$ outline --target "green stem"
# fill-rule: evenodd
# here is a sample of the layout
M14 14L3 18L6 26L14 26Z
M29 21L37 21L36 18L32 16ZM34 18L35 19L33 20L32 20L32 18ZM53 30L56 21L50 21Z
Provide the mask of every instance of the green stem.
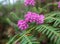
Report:
M31 30L35 28L37 26L34 26L34 27L30 29L25 33L18 39L14 42L12 43L14 44L18 42L24 35L31 32Z
M17 36L20 34L16 34L8 43L5 44L10 44L16 37Z

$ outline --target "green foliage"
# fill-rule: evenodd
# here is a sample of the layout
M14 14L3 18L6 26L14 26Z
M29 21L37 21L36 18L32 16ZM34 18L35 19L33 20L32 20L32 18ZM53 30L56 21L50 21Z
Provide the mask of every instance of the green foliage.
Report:
M7 22L8 24L14 27L16 33L16 35L11 38L10 38L10 40L7 42L7 44L16 44L18 41L20 44L40 44L42 40L43 41L44 37L42 39L41 38L37 38L38 35L38 33L42 33L43 35L47 36L47 38L49 38L51 43L53 41L53 43L50 44L60 44L60 11L56 11L56 10L55 11L48 12L47 7L49 7L50 5L53 5L54 7L57 6L57 3L55 3L53 4L53 3L47 3L44 7L40 7L40 6L36 8L36 7L26 7L23 5L24 4L19 1L15 4L13 6L12 5L9 6L9 5L7 7L4 6L4 7L2 5L0 6L0 10L3 12L3 16L4 18L2 18L0 17L1 18L1 21ZM18 20L20 20L20 19L24 19L23 15L24 16L24 14L26 14L27 11L32 11L33 12L39 13L39 14L43 12L45 16L45 21L44 24L41 24L41 25L36 25L36 24L34 24L34 23L30 24L30 27L27 30L22 31L18 29L17 22ZM27 34L31 34L31 35L27 35ZM4 9L1 9L3 7ZM22 12L22 10L24 11ZM4 19L4 20L2 20L2 19ZM39 37L41 37L40 35ZM33 31L36 31L36 32ZM37 8L39 8L37 9ZM4 15L4 14L6 14ZM8 15L8 14L10 14ZM36 33L34 34L34 33ZM37 35L35 36L35 35ZM5 7L5 8L4 7ZM13 8L14 8L14 9ZM12 9L13 9L13 10ZM5 11L4 11L5 10ZM12 10L12 11L11 10ZM38 40L39 39L39 40Z
M60 17L59 17L60 15L57 14L60 14L60 12L52 12L52 13L48 13L48 14L46 14L45 23L41 25L38 25L35 28L32 29L37 30L38 32L41 32L42 34L45 34L51 41L54 41L54 44L56 43L56 44L59 44L60 43L60 35L59 34L60 34L60 29L58 28L57 27L59 26L60 23L60 19L59 19ZM30 41L30 39L25 35L29 33L32 31L29 29L30 31L24 32L24 34L23 35L21 35L21 37L19 38L14 43L16 43L18 41L22 42L21 44L28 43L28 44L34 44ZM53 24L49 24L53 22ZM25 41L25 40L28 40L28 41ZM22 41L24 41L24 43ZM35 27L33 26L33 27ZM29 32L27 33L27 32ZM21 37L23 37L21 38ZM32 38L31 38L32 39ZM20 40L21 40L21 41ZM29 42L29 43L28 42Z
M36 38L32 37L34 36L29 36L25 35L24 36L21 41L20 43L23 44L39 44L39 42L37 42Z
M49 39L50 37L50 40L54 40L55 43L58 44L60 43L60 35L58 34L60 34L58 29L57 28L53 28L53 27L46 24L45 25L41 25L36 28L37 31L43 33L41 34L46 34Z

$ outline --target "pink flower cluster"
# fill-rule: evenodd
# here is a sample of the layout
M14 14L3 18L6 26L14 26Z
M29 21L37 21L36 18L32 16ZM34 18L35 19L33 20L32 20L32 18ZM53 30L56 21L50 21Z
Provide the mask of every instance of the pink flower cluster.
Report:
M19 29L24 30L28 28L30 26L26 23L27 22L23 20L19 20L17 26L18 24Z
M36 20L36 23L39 24L43 24L44 22L44 18L45 18L43 14L40 15L39 14Z
M28 22L32 23L33 22L37 22L35 23L40 24L44 23L44 15L42 14L40 15L36 13L32 12L28 12L25 16L25 21Z
M44 22L44 18L45 18L43 14L40 15L36 13L32 12L27 12L27 13L24 17L25 19L24 20L20 20L18 21L18 25L19 29L24 30L28 28L29 27L28 23L36 22L34 23L39 24L43 24Z
M60 8L60 0L58 3L58 8Z
M31 12L26 12L28 13L24 16L26 17L24 17L26 22L30 22L31 23L36 21L37 17L38 14Z
M24 0L25 7L26 6L30 5L34 6L36 2L34 1L36 0Z

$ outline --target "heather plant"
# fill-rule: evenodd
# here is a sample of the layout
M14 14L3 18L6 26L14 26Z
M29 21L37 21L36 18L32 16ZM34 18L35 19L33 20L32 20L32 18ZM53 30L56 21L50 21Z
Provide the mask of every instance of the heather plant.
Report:
M23 2L22 2L19 0L9 9L12 10L7 13L9 14L8 17L6 15L5 20L6 22L13 27L14 27L15 31L15 36L10 37L8 42L5 44L60 44L60 1L53 0L55 1L49 0L23 0Z

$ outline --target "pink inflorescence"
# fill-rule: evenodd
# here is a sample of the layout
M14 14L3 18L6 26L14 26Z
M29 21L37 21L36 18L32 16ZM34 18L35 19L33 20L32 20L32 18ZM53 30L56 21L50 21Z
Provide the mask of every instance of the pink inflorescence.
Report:
M43 14L39 15L38 14L36 21L37 24L43 24L44 22L44 18L45 18Z
M27 14L23 17L26 19L22 20L19 20L17 26L18 24L19 29L24 30L25 30L30 26L26 23L30 23L35 22L37 24L43 24L44 22L44 18L45 18L43 14L40 14L40 15L34 12L29 12L31 11L27 12Z
M41 15L38 14L33 12L28 12L25 16L25 21L28 22L32 23L33 22L37 22L35 23L40 24L44 23L44 15L43 14Z
M60 8L60 0L58 3L58 8Z
M29 26L26 22L25 20L19 20L17 26L18 24L19 29L24 30L26 30Z
M35 4L35 0L24 0L25 7L26 6L30 5L34 6Z
M31 22L36 22L36 19L38 14L37 13L29 12L25 15L25 21L28 22L33 23Z

